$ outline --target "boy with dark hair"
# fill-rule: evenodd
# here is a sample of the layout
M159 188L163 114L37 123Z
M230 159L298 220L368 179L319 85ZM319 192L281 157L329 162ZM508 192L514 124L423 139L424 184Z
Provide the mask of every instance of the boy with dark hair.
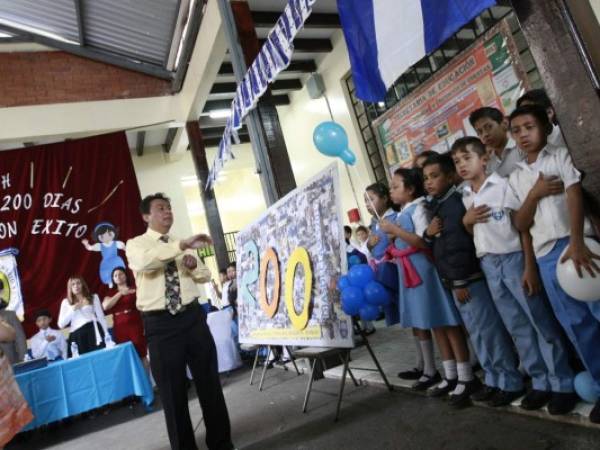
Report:
M34 359L46 357L49 361L67 359L67 343L65 338L61 331L50 328L52 318L48 310L43 309L36 312L35 317L35 323L39 330L31 339L31 352Z
M510 220L510 214L503 204L508 188L508 181L497 174L486 175L487 154L483 143L476 138L463 138L454 143L452 155L456 168L465 182L463 190L463 203L469 210L463 218L463 224L473 234L475 247L496 308L503 322L513 339L523 367L527 374L531 376L533 388L521 402L521 407L528 410L539 409L547 403L550 414L566 414L574 408L577 398L573 390L573 374L569 366L568 357L559 326L543 295L541 288L529 232L517 232ZM487 206L489 212L487 221L471 222L472 207Z
M555 111L551 101L544 89L535 89L527 92L517 100L517 108L524 106L529 106L536 105L544 109L552 126L551 131L547 138L547 142L559 147L566 147L566 144L559 126Z
M546 111L539 106L521 106L510 115L511 132L517 144L528 156L511 175L504 205L513 211L513 221L518 231L530 231L533 247L545 289L557 318L594 381L596 390L600 393L600 302L581 302L571 297L561 288L556 275L557 265L571 259L579 275L584 270L597 277L600 272L597 261L600 257L591 252L583 240L585 236L595 236L590 221L584 217L581 181L581 174L574 166L571 156L565 147L557 147L547 142L552 126ZM590 414L590 421L600 424L600 400Z
M523 394L523 380L517 369L517 359L512 348L512 342L495 308L477 258L472 238L463 225L462 221L465 211L461 195L453 184L455 174L453 162L449 154L429 157L423 167L425 188L429 195L428 206L432 219L423 237L432 246L435 264L444 283L452 292L455 303L461 315L480 363L485 372L485 382L488 387L497 389L491 400L491 405L497 406L507 405ZM465 385L462 394L451 397L450 403L465 404L471 395L482 391L480 382L476 378L470 383ZM474 394L474 399L480 398Z
M492 107L483 107L472 112L469 117L469 120L485 147L488 156L488 160L485 173L489 174L496 172L502 177L506 177L516 168L516 163L524 159L524 154L516 148L509 138L508 129L508 121L500 110Z

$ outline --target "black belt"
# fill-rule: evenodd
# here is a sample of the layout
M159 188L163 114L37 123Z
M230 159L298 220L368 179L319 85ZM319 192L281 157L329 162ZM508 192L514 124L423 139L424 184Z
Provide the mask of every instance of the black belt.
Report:
M143 311L141 312L143 317L152 317L164 315L165 316L175 316L180 314L188 310L194 309L194 305L199 305L196 298L191 303L183 305L181 307L176 314L171 314L168 310L164 309L159 310Z

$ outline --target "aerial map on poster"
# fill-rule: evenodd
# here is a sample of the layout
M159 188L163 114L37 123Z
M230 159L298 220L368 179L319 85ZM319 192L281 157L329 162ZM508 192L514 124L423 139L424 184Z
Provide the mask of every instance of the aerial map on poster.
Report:
M333 164L319 174L290 193L268 209L259 219L238 233L237 244L239 339L241 343L254 344L293 345L353 348L353 334L351 318L343 313L335 287L335 282L346 262L337 165Z
M482 106L493 106L507 113L514 108L516 101L522 92L529 87L526 75L519 58L519 54L507 23L503 21L489 31L471 46L456 57L446 66L408 95L372 124L390 174L399 166L410 166L415 156L428 149L443 153L448 151L455 140L466 135L475 135L474 131L467 120L470 112Z

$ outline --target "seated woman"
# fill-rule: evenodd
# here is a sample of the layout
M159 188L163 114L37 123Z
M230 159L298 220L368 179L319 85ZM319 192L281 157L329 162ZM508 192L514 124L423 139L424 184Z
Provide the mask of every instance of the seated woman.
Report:
M67 297L62 301L57 325L61 328L71 327L68 342L68 353L71 358L74 343L76 344L78 354L82 354L99 349L104 348L106 342L112 342L108 332L106 320L97 294L91 294L85 281L80 275L69 278L67 285Z
M135 290L129 286L129 279L125 267L116 267L112 272L111 279L117 291L114 295L105 297L102 306L107 314L113 314L113 332L116 343L132 342L142 360L146 359L147 351L147 344L144 335L143 325L141 315L136 306L136 299Z

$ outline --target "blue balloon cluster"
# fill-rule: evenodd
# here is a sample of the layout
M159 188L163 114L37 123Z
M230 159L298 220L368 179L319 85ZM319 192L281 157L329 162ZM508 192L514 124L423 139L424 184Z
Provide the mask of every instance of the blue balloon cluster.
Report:
M364 320L376 320L379 315L380 307L389 305L392 301L392 297L389 291L381 284L375 280L375 274L372 268L367 264L356 264L351 267L347 275L340 277L338 281L337 286L341 293L341 298L342 308L345 313L351 316L359 315Z
M318 125L313 132L313 141L319 152L327 156L340 157L347 165L354 165L356 161L356 155L349 149L348 138L347 134L343 127L337 123L332 121L325 121Z

